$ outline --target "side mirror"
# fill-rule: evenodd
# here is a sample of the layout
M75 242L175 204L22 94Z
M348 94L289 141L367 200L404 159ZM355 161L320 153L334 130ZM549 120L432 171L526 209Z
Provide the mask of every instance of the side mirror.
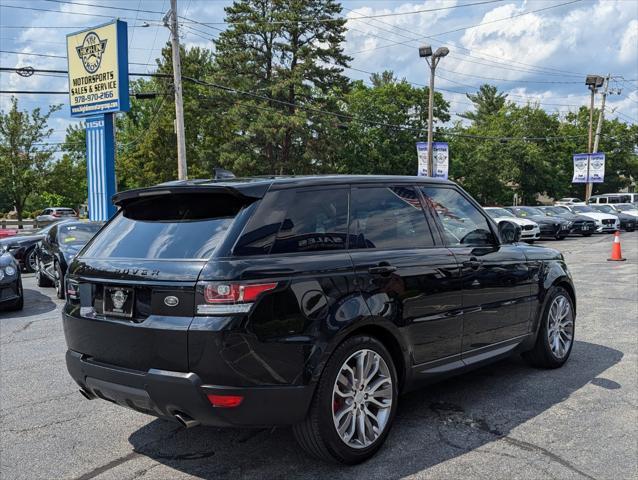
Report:
M521 235L521 227L515 223L507 220L503 220L498 223L498 227L499 235L503 243L508 244L516 243L520 241Z

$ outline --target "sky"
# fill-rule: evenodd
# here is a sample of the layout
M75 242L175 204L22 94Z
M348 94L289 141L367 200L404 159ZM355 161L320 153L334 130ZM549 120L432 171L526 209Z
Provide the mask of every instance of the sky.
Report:
M482 83L494 84L515 103L537 102L548 112L568 113L590 103L584 79L587 74L613 75L610 85L613 94L608 97L606 115L630 123L638 123L638 0L432 0L407 2L400 0L344 0L342 15L348 18L345 51L353 59L344 73L354 79L368 80L371 72L392 70L396 76L418 85L428 84L429 70L425 61L418 56L418 46L428 44L435 48L446 46L451 51L438 65L435 86L451 104L452 121L459 120L458 114L473 109L465 93L474 93ZM169 0L0 0L0 67L30 66L43 69L66 69L65 35L118 17L128 22L130 72L152 72L160 50L170 37L160 18L169 9ZM212 40L224 27L224 7L233 2L224 0L178 0L182 42L187 46L213 47ZM55 130L49 142L63 142L66 127L79 121L70 117L67 97L63 95L35 95L19 94L20 108L46 107L51 103L64 103L63 108L54 115L50 125ZM67 91L65 75L21 77L14 73L0 72L0 90L40 90ZM10 95L0 93L0 108L7 110Z

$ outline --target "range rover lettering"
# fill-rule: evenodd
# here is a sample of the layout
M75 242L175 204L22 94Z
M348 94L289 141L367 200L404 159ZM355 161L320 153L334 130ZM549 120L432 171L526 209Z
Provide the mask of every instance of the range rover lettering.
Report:
M567 362L573 344L576 309L574 286L562 255L556 250L519 243L520 227L508 221L494 222L469 195L452 182L425 178L378 176L327 176L183 181L115 194L118 212L74 259L65 278L67 298L63 311L67 367L86 399L98 398L191 427L198 425L249 427L291 426L300 446L320 459L352 464L367 460L381 447L390 431L401 393L519 352L535 367L556 368Z

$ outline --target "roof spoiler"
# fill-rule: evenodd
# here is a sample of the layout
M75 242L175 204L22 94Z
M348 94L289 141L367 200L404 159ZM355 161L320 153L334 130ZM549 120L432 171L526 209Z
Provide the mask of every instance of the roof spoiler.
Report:
M227 185L217 185L213 184L205 185L162 185L146 188L135 189L116 193L112 197L112 203L120 208L134 200L149 197L162 197L167 195L186 194L223 194L232 196L238 199L250 202L262 198L268 189L269 185L261 183L245 184L235 186Z

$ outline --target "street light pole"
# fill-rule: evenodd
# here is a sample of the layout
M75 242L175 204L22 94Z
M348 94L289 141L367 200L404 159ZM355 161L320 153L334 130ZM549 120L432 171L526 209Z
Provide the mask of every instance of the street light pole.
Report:
M174 78L175 109L176 113L175 126L177 145L178 167L178 180L184 180L188 178L185 139L185 132L183 106L183 94L181 70L181 64L178 25L177 8L177 0L171 0L171 10L164 18L164 22L171 32L171 38L172 58Z
M449 53L449 49L445 47L440 47L433 54L430 46L424 46L419 48L419 53L420 57L425 58L430 68L429 98L428 103L428 133L427 137L428 153L428 175L432 177L434 176L433 154L433 114L434 92L434 87L435 71L440 59L444 57Z

